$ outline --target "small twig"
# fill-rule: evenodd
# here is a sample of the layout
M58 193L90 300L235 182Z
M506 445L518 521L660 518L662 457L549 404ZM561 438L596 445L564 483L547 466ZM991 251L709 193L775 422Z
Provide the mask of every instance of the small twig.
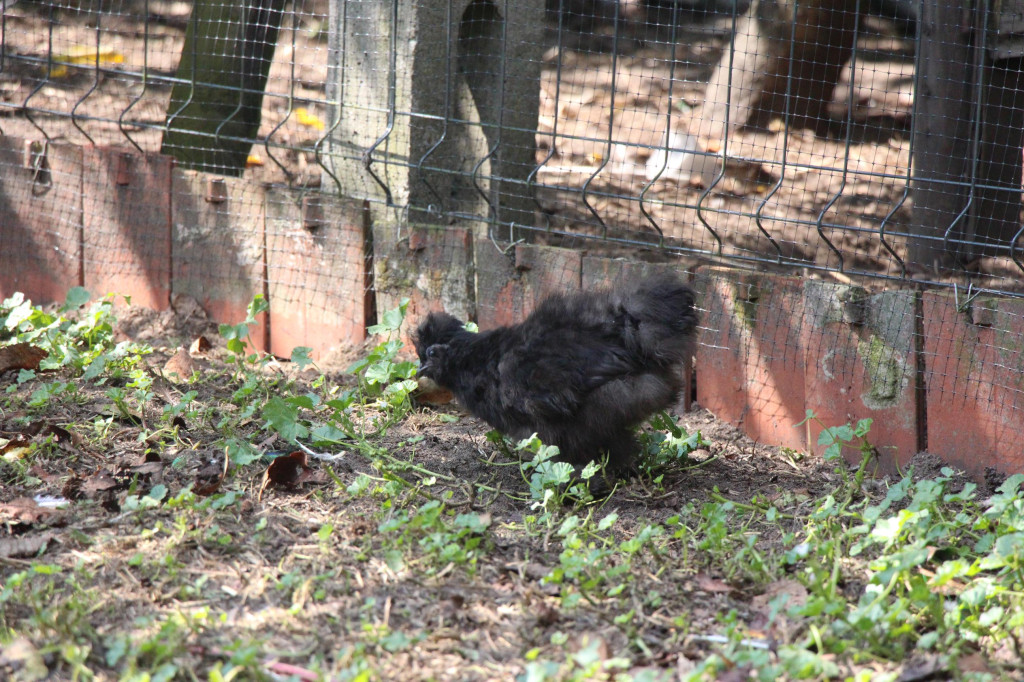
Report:
M770 640L750 639L743 639L738 642L740 645L758 649L772 650L772 644ZM689 639L718 644L726 644L731 640L727 637L722 635L691 635Z
M295 441L295 445L305 452L309 456L320 461L335 462L342 460L348 453L343 451L343 452L336 454L319 453L312 450L298 441Z

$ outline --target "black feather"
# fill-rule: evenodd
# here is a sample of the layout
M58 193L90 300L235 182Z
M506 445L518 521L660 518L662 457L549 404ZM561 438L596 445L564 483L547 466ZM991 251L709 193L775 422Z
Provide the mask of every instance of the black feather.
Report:
M550 296L521 324L477 333L466 331L459 320L444 313L431 313L417 330L415 344L421 363L420 374L449 389L466 409L513 438L524 438L536 432L543 442L558 446L564 460L579 465L606 455L613 473L631 470L638 447L631 429L651 415L674 404L682 387L683 367L691 358L697 321L693 291L672 274L652 276L625 289Z

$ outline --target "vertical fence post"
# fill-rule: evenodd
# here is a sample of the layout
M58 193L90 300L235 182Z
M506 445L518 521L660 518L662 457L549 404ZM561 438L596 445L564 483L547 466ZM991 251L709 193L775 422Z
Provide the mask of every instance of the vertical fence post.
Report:
M331 3L332 42L328 96L335 107L326 164L334 169L343 194L370 200L375 223L407 220L423 224L522 220L521 212L533 208L525 190L527 177L534 164L544 12L543 0L365 0ZM409 209L408 217L387 209Z
M1005 34L1002 24L1022 2L1001 3L993 15L973 3L924 0L915 108L916 123L913 143L913 214L907 262L926 267L952 264L956 260L967 262L983 255L1008 255L1011 240L1020 228L1021 194L1022 94L1018 86L1021 50L1007 53L999 46Z

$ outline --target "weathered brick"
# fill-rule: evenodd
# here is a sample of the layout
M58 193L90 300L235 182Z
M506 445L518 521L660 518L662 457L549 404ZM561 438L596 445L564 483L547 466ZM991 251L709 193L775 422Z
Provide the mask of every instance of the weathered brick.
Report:
M805 415L804 356L802 345L803 291L798 279L764 274L742 273L714 268L699 268L695 281L703 316L696 361L698 402L720 418L737 425L755 440L800 449L807 447L807 427L795 427Z
M503 253L489 239L478 239L475 244L478 268L477 283L477 299L478 319L481 329L521 322L535 309L538 303L551 294L580 291L582 276L582 253L574 250L539 245L517 244Z
M822 429L870 418L874 421L868 441L876 447L879 456L871 465L876 473L896 473L921 447L919 417L917 369L918 358L915 325L917 314L917 292L895 291L870 295L861 288L829 282L810 280L804 284L806 320L803 326L806 375L806 405L817 414L818 420L808 423L811 450L821 454L826 446L817 444ZM848 448L844 453L852 464L860 464L862 454Z
M0 299L19 291L36 303L63 301L68 290L82 284L81 257L82 219L82 148L67 145L45 144L14 137L0 136L0 265Z
M1024 301L1017 299L976 298L967 308L959 311L953 294L930 292L923 294L923 327L928 451L974 475L982 475L989 466L1005 473L1024 472L1024 354Z
M283 189L272 189L266 193L266 233L269 301L270 305L270 350L275 355L288 357L296 346L311 347L315 358L336 349L361 343L365 338L371 311L368 208L364 202L315 195L315 201L310 200L311 195Z
M266 294L266 270L264 240L264 191L246 180L214 178L206 174L176 169L173 173L172 234L172 293L192 296L211 319L221 323L235 324L245 319L248 305L257 294ZM250 335L256 350L269 350L265 315L260 315Z
M156 310L167 309L170 304L171 250L171 158L155 154L141 155L121 148L84 147L83 164L88 171L83 175L83 285L95 295L103 295L111 292L130 296L133 304Z
M475 319L473 288L475 282L471 232L467 229L441 226L433 227L398 228L394 225L381 224L373 226L373 248L374 252L373 277L377 310L381 312L397 307L403 298L410 298L402 337L411 350L411 333L426 314L431 311L444 310L464 320Z

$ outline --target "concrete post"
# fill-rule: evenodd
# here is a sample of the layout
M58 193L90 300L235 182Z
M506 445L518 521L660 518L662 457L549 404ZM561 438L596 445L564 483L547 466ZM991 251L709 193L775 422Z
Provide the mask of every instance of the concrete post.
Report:
M534 207L525 181L534 164L544 12L543 0L335 0L331 7L331 50L328 94L337 107L332 118L325 162L334 174L324 173L324 187L331 188L336 178L342 194L370 200L375 229L385 224L478 224L485 220L520 221L531 215Z

